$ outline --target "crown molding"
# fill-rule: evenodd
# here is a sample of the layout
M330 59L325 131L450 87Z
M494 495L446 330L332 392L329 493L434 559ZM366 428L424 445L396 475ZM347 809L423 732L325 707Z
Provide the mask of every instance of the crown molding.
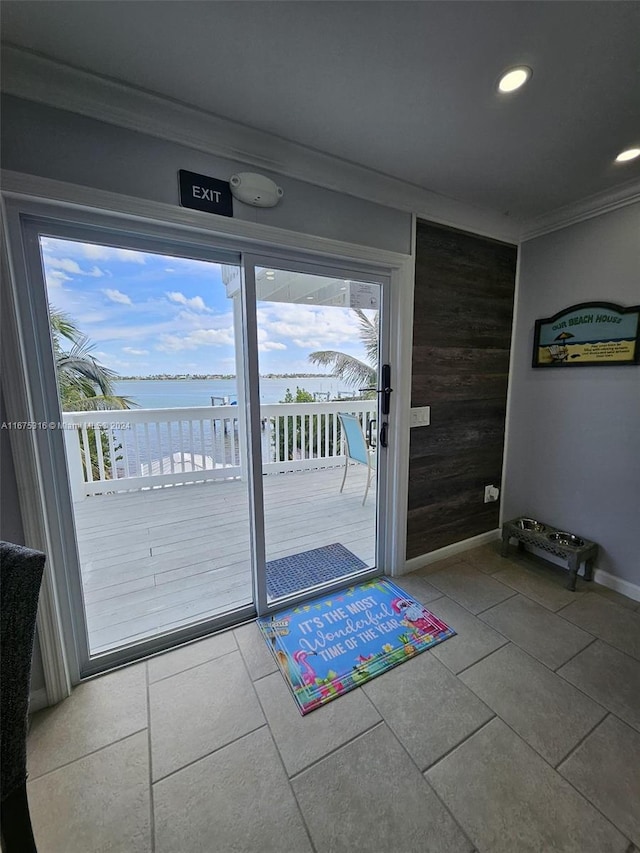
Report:
M7 170L0 170L0 196L4 199L16 199L29 202L44 202L51 206L106 213L123 220L131 219L152 224L169 224L188 231L215 237L225 242L224 247L235 247L243 243L251 243L253 251L278 246L284 249L329 257L345 262L351 261L396 269L403 268L410 259L409 255L360 244L353 244L258 223L216 215L155 201Z
M535 238L570 226L640 201L640 180L636 179L606 191L586 197L575 203L561 207L547 214L530 220L525 223L520 235L521 243Z
M498 213L448 197L288 140L214 115L171 99L75 68L6 43L2 49L3 60L2 91L14 96L64 110L172 142L244 165L248 165L341 193L414 214L420 218L512 243L524 242L633 203L640 201L640 181L635 180L527 220L511 220Z
M508 242L518 243L521 224L493 211L465 203L290 141L222 118L190 106L58 62L6 43L3 47L2 90L10 95L65 110L166 140L213 155L263 169L321 187L414 214L418 217Z

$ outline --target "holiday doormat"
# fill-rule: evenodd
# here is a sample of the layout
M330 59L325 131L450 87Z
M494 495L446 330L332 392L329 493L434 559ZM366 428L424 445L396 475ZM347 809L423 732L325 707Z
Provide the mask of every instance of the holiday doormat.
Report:
M264 637L282 672L303 715L452 636L457 633L427 610L411 596L386 578L360 584L334 594L320 597L304 604L257 620Z
M271 561L266 563L267 577L267 592L270 599L288 595L351 574L367 567L366 563L338 542L330 545Z

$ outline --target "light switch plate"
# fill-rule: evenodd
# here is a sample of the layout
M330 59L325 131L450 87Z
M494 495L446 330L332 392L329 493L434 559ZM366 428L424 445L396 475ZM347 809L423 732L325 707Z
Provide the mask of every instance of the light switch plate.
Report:
M426 426L430 424L430 409L429 405L424 407L411 408L410 427L415 427Z

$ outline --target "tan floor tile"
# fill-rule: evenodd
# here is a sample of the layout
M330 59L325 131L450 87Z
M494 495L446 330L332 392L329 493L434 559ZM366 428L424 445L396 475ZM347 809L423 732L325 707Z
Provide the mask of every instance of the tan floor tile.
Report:
M496 853L627 853L628 840L501 720L494 719L426 773L427 778L480 851Z
M480 618L551 669L556 669L593 641L593 636L540 605L521 595L517 595L480 614Z
M148 738L146 731L131 736L30 782L28 792L33 827L39 853L147 853L151 852Z
M237 650L238 647L232 631L226 631L214 636L191 643L175 650L163 653L149 660L148 665L149 682L151 683Z
M589 594L565 608L561 612L561 616L620 650L640 660L640 615L598 594Z
M577 687L630 725L640 731L640 662L598 640L558 670L558 674Z
M610 714L558 769L568 780L640 848L640 734Z
M278 670L275 659L269 650L262 634L255 621L236 628L233 632L252 680L254 681Z
M365 684L362 688L421 770L426 769L491 718L494 713L484 703L441 663L430 654L425 652Z
M443 663L454 673L458 673L508 642L508 640L460 605L448 598L444 597L430 603L429 609L456 631L456 635L431 649L431 654Z
M258 853L312 853L312 849L286 775L268 730L264 728L240 739L154 785L156 853Z
M85 682L77 686L70 697L54 707L38 712L33 716L28 741L28 768L31 779L147 727L147 708L145 664L137 664Z
M394 578L391 580L398 586L421 603L425 605L431 601L441 597L443 593L432 585L423 574L413 573Z
M265 720L239 652L234 652L150 685L150 708L153 780L157 780L229 743L233 740L263 725Z
M288 773L291 777L304 768L381 721L381 717L362 690L356 689L304 716L301 715L282 675L278 672L257 681L255 687L266 717Z
M471 846L388 728L383 723L295 777L292 784L315 846L318 853L376 853L386 851L397 853L467 853Z
M500 540L486 545L463 552L462 557L472 567L489 574L502 570L512 565L512 555L518 552L510 551L508 557L502 557L500 550Z
M495 572L493 577L503 583L550 610L557 611L568 604L572 603L583 594L581 590L573 592L566 588L567 580L567 574L560 569L550 568L542 563L527 561L518 565L514 564L508 565L501 570Z
M535 750L554 766L607 714L605 709L520 649L510 643L462 673L460 678L467 685Z
M475 569L467 563L461 563L429 576L429 582L449 597L452 598L471 612L476 614L514 595L515 591L509 587L502 584L490 576Z

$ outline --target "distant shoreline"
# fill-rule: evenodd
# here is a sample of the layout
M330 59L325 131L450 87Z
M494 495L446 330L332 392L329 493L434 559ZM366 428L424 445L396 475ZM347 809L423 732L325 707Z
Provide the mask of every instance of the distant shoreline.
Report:
M193 374L179 375L157 374L156 375L138 376L117 376L115 381L143 381L147 380L152 381L164 380L179 381L226 380L236 380L236 374ZM278 374L271 373L262 375L260 378L267 379L271 379L326 378L336 379L332 374L305 373L287 374Z

